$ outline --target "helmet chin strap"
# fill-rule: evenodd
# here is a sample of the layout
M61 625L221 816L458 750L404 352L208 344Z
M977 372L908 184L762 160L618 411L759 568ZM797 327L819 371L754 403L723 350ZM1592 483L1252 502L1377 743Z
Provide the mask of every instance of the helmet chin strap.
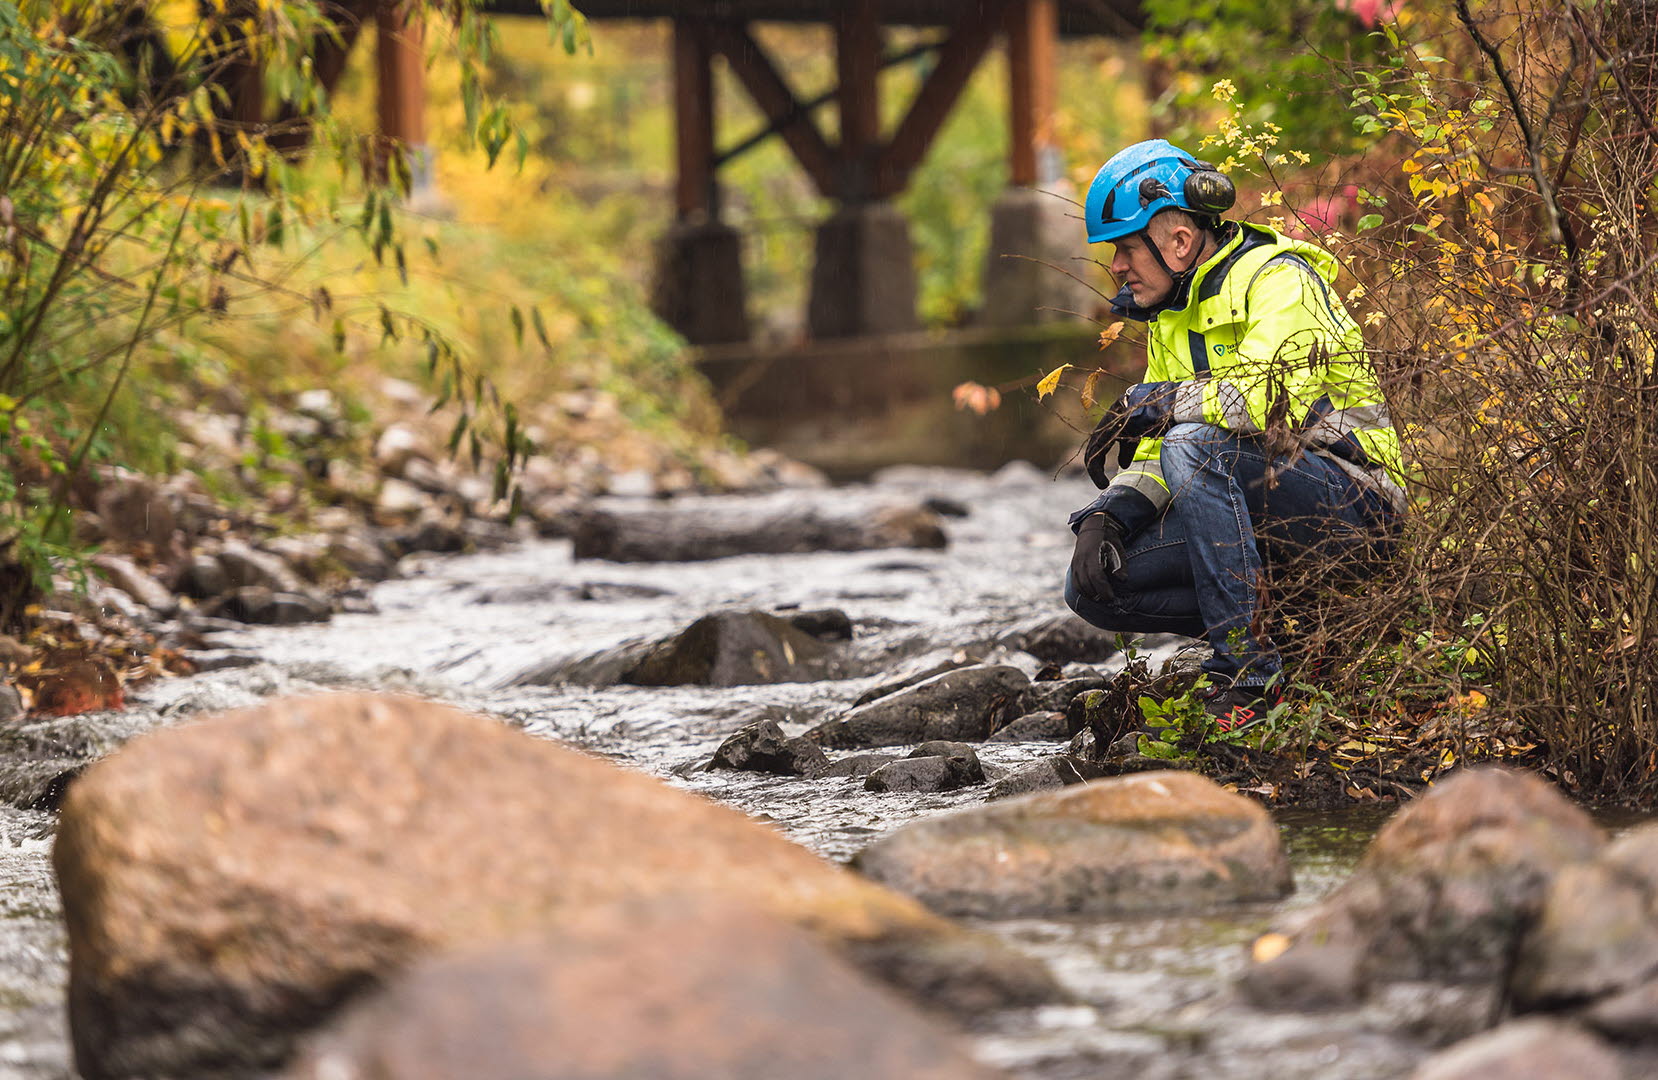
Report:
M1186 283L1202 263L1208 249L1208 235L1206 230L1200 230L1197 253L1188 269L1177 272L1169 266L1151 233L1148 229L1143 232L1146 244L1160 268L1169 276L1171 282L1168 290L1160 300L1150 306L1142 308L1135 303L1131 289L1125 284L1111 302L1113 310L1118 314L1140 321L1148 321L1168 306L1174 298L1181 294Z

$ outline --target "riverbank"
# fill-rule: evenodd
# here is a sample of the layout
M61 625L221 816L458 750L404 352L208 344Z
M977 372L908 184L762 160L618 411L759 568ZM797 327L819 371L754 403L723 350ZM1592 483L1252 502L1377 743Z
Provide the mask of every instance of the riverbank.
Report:
M1132 658L1120 653L1060 664L1062 679L1040 678L1062 649L1101 649L1102 644L1051 633L1068 622L1053 582L1069 547L1061 515L1089 494L1085 482L1014 465L994 475L934 470L894 469L867 486L742 497L607 497L599 507L617 515L705 511L726 520L740 507L856 518L886 508L929 504L941 512L945 546L744 555L709 561L658 563L578 559L571 539L529 539L487 553L404 555L397 575L365 590L373 610L341 611L326 621L280 626L223 623L201 627L201 649L245 664L131 686L126 708L26 723L9 729L4 751L0 871L10 886L0 946L8 973L0 1038L8 1064L27 1077L62 1076L68 1059L62 1016L66 945L48 859L56 818L51 808L80 767L144 732L292 694L358 689L392 690L453 702L536 737L556 740L732 805L832 861L845 861L908 823L984 803L994 784L1066 751L1067 734L973 744L985 781L937 790L871 790L868 776L801 775L707 768L721 745L768 720L790 741L906 693L931 693L926 684L894 688L932 669L1012 672L995 676L1025 692L1054 694L1118 674ZM1053 970L1076 1003L1003 1011L975 1027L975 1055L1024 1078L1087 1076L1128 1061L1147 1076L1324 1077L1339 1060L1342 1076L1404 1077L1434 1043L1399 1027L1408 1009L1431 1009L1435 997L1353 1005L1332 1013L1262 1012L1233 989L1261 933L1328 894L1391 806L1379 802L1308 821L1306 813L1280 818L1298 880L1290 897L1185 915L985 921L981 926ZM768 683L650 685L623 665L595 666L594 656L630 656L636 644L674 641L706 614L768 612L783 626L823 641L840 677ZM826 740L820 750L836 762L875 753L913 762L914 743L855 750ZM1151 666L1179 655L1177 641L1140 647ZM546 675L587 671L585 683Z

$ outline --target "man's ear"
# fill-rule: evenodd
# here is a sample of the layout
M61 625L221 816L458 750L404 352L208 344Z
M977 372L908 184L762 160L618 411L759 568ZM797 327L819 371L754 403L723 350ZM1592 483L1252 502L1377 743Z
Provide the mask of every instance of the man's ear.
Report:
M1184 261L1193 254L1197 247L1197 231L1190 225L1183 222L1174 226L1170 232L1170 240L1173 253L1178 261Z

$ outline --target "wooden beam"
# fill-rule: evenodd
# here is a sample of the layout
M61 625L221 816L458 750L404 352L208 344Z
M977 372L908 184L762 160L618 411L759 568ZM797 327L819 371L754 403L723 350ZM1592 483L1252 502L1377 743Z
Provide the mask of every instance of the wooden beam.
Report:
M414 14L412 5L392 0L382 0L376 10L376 67L378 79L377 109L383 165L392 154L402 152L415 174L415 187L430 178L421 174L427 172L424 103L424 46L423 23Z
M715 47L724 57L755 103L778 130L798 162L822 195L833 198L838 194L835 169L836 155L763 50L741 24L717 23L713 25Z
M1058 27L1056 0L1015 0L1008 13L1007 23L1010 117L1010 181L1014 186L1031 187L1057 180L1053 131L1055 88L1056 46Z
M676 211L680 221L703 214L712 220L718 216L714 166L715 124L712 60L713 50L708 24L703 20L684 17L675 19L673 25L673 76L676 142Z
M874 196L874 169L880 146L879 83L881 31L875 0L846 0L836 9L833 20L838 80L837 94L840 120L840 196L843 202L862 201Z
M990 44L1005 15L1009 0L985 0L978 12L966 12L960 17L940 52L937 65L924 83L879 160L876 175L878 193L883 196L897 194L904 189L912 172L924 157L931 143Z

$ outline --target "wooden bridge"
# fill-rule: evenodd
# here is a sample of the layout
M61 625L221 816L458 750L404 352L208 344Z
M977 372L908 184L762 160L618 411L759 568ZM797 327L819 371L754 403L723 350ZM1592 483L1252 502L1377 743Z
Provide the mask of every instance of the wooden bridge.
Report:
M660 244L655 302L658 312L696 344L747 340L740 236L720 218L720 167L767 139L778 138L834 211L818 228L807 326L815 339L899 332L916 328L916 287L907 225L891 201L905 189L980 62L1000 43L1007 53L1010 190L993 210L992 257L987 265L984 322L1006 325L1039 320L1039 309L1068 307L1064 280L1034 263L995 257L1019 254L1049 261L1074 255L1075 222L1064 220L1068 204L1037 192L1060 177L1052 135L1057 39L1062 35L1129 35L1139 32L1138 0L577 0L589 20L669 20L675 113L675 220ZM402 147L418 186L430 182L431 162L423 105L425 62L422 28L399 0L334 0L329 6L340 40L318 39L313 63L326 90L333 90L357 41L374 28L378 119L383 144ZM838 84L828 92L804 101L752 31L754 22L817 24L832 28ZM714 64L721 60L767 120L764 129L722 149L717 139ZM881 70L930 53L930 71L892 129L882 130ZM272 120L258 71L231 73L227 121L257 126ZM499 15L540 16L539 0L489 0L485 9ZM888 30L899 26L924 30L920 44L895 53L887 48ZM303 140L303 120L278 110L278 139ZM831 105L838 113L832 139L818 115Z

